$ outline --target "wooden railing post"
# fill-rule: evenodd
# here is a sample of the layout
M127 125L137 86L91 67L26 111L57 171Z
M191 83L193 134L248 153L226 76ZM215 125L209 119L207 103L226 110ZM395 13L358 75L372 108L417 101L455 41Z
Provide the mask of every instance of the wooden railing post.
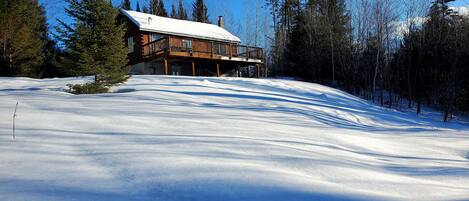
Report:
M229 59L231 60L233 56L233 46L230 42L229 47Z
M193 76L197 75L195 73L195 61L192 61L192 76Z
M164 71L165 75L168 75L168 62L167 58L164 58Z
M258 64L256 64L257 72L257 78L260 78L260 65Z
M210 51L211 55L210 53L211 57L213 57L214 53L213 55L214 46L214 42L211 42L211 47Z
M217 75L217 77L220 77L220 67L218 62L216 65Z
M246 46L246 60L249 60L250 57L249 46Z
M170 54L172 50L172 44L171 46L172 42L171 44L172 40L171 42L171 36L168 36L167 41L167 47Z

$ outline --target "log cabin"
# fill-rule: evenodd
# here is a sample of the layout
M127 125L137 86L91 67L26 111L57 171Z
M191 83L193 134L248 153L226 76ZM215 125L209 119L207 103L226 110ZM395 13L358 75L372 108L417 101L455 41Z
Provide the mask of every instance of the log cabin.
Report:
M131 74L185 75L194 76L240 76L239 68L248 67L257 72L250 72L259 78L261 70L260 67L264 61L262 48L241 45L241 40L229 32L224 27L223 17L219 17L218 25L162 17L140 12L121 10L121 17L126 23L125 41L128 48L129 64L131 67Z

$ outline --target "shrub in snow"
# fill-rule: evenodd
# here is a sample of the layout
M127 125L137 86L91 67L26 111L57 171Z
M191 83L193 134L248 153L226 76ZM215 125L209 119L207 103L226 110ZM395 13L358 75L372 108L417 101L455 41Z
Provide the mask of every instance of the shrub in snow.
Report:
M71 85L73 84L68 84L69 89L66 90L66 92L78 95L79 94L92 94L105 93L109 91L109 88L106 87L99 83L95 82L88 82L90 83Z

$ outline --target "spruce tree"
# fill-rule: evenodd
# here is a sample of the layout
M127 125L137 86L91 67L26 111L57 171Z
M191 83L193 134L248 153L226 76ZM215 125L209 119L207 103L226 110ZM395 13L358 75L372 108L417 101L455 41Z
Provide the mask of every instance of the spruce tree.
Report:
M151 10L148 6L144 5L142 9L142 12L150 14L152 14L151 11Z
M132 10L131 5L131 4L130 0L124 0L121 5L121 8L125 10Z
M76 86L72 87L72 92L81 93L89 93L104 92L109 87L123 82L128 79L127 58L127 50L123 41L124 33L124 24L117 24L116 18L119 13L117 9L113 8L109 1L105 0L95 0L91 1L85 0L67 0L70 6L66 9L66 13L75 21L72 25L68 25L60 21L62 26L60 30L70 62L76 67L75 72L79 75L93 75L95 79L93 83L82 86ZM85 88L90 86L91 90Z
M171 8L170 17L176 19L177 19L178 15L177 11L176 10L174 3Z
M155 14L159 16L166 17L168 17L168 15L164 5L164 1L163 0L159 0L158 3L158 12L156 13Z
M178 11L177 16L178 14L177 18L183 20L188 20L188 17L187 12L183 4L183 1L181 0L179 0L178 5Z
M139 1L137 1L136 10L138 12L142 12L141 7L140 9Z
M205 23L210 23L208 14L208 10L204 1L205 0L196 0L193 5L193 21Z
M150 0L149 4L150 12L151 14L164 17L167 17L168 15L165 8L163 0Z

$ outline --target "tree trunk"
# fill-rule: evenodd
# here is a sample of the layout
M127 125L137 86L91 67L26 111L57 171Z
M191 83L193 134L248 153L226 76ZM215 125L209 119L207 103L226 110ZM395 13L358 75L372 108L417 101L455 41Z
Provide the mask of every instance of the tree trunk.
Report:
M336 84L335 77L335 60L334 56L335 58L334 46L332 32L332 27L330 27L330 34L329 32L330 38L331 55L332 74L332 84L334 85ZM331 24L330 26L332 26Z
M421 102L419 99L417 102L417 115L421 114Z
M381 85L380 94L380 100L381 106L384 106L384 93L383 88Z
M448 122L449 112L449 111L447 108L444 113L444 119L443 120L444 122Z

